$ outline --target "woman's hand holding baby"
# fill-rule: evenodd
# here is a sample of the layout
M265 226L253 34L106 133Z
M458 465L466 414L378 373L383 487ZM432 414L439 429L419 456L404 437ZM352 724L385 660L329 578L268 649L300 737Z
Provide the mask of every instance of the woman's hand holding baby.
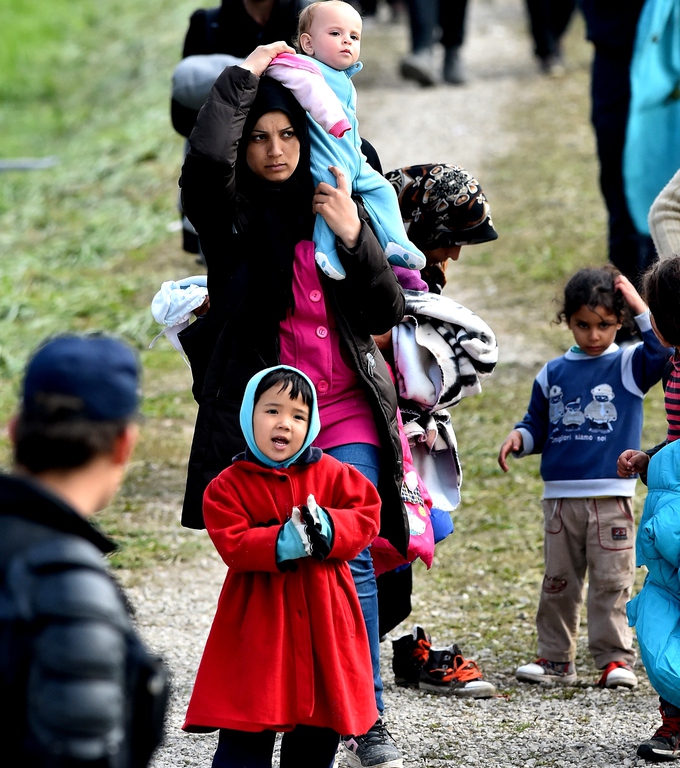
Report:
M258 77L262 75L275 57L282 53L288 53L295 54L295 50L283 41L279 41L267 45L259 46L238 66L248 70Z
M329 166L329 170L333 173L337 181L337 188L322 181L316 188L312 203L313 212L322 216L330 228L347 248L354 248L357 244L361 228L361 223L356 205L351 196L351 192L348 182L341 170L334 166Z

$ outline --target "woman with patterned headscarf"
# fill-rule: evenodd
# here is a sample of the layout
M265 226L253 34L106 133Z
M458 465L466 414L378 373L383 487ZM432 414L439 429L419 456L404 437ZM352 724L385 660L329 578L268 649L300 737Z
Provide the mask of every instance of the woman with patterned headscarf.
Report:
M466 169L450 164L430 164L400 168L385 174L397 194L401 214L409 239L426 255L427 265L420 273L392 266L405 292L407 319L377 341L394 366L404 430L412 444L413 463L433 501L430 512L435 541L441 540L453 530L450 515L460 500L462 474L448 409L463 397L481 391L481 381L493 371L497 358L497 345L492 330L473 313L442 294L448 260L457 261L462 246L494 241L498 237L492 222L489 204L477 180ZM464 698L484 698L495 695L495 687L485 679L476 661L464 658L458 645L430 650L430 636L417 624L411 632L393 641L392 666L397 684ZM411 614L412 570L410 565L383 573L377 578L380 634L387 634ZM473 351L470 342L480 345Z
M394 170L386 174L398 197L401 214L409 239L423 251L429 265L420 272L428 291L440 293L446 281L445 272L448 260L457 260L462 246L482 243L495 240L498 236L493 225L489 204L479 183L469 172L459 166L448 164L426 164L406 167Z

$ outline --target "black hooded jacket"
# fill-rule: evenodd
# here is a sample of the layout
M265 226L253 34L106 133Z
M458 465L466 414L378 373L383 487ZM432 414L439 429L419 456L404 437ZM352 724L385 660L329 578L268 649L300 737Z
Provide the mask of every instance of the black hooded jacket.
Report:
M7 753L3 764L41 768L143 768L162 739L163 721L168 695L166 672L159 660L149 654L135 634L125 597L109 574L102 557L116 546L62 500L31 479L0 474L0 691L0 730Z
M211 302L210 312L179 335L194 371L194 392L199 408L189 464L182 522L186 527L203 528L202 498L206 485L246 446L237 420L246 382L261 369L279 364L279 309L266 299L269 269L265 266L270 250L277 248L277 233L260 231L267 213L257 209L258 200L243 197L237 148L261 80L243 68L231 67L219 76L195 126L180 181L184 210L198 232L208 267L208 285ZM385 363L371 335L385 333L404 317L404 295L359 205L362 227L356 248L348 249L338 240L338 252L348 275L342 282L321 277L327 302L334 312L342 338L371 404L382 445L380 481L378 487L382 500L381 533L404 553L408 543L408 524L400 493L403 469L396 415L396 394ZM299 168L303 174L310 164L303 128L295 128L302 141ZM312 189L302 180L301 204L305 215L311 208Z

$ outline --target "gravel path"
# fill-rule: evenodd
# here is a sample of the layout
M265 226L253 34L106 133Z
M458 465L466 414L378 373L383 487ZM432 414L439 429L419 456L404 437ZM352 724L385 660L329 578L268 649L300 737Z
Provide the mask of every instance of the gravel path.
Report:
M646 764L635 757L635 746L658 726L657 699L640 669L641 685L635 692L609 692L586 686L563 690L517 684L499 652L485 648L478 654L486 675L500 691L497 699L469 701L396 689L391 683L389 642L382 645L388 724L405 756L405 766L518 766L633 766ZM358 81L362 133L376 145L385 169L416 162L450 161L463 165L482 178L494 159L511 149L515 138L504 129L503 119L521 89L530 88L537 78L524 23L522 0L475 0L471 5L464 57L471 80L462 88L440 87L424 90L400 80L396 72L397 57L406 50L406 29L382 24L365 31L365 70ZM155 758L154 767L209 766L216 737L183 735L180 726L225 571L217 555L210 554L201 560L144 574L122 574L138 614L139 626L150 644L165 656L174 673L174 690L166 743ZM480 297L470 303L497 329L503 360L512 360L512 345L504 346L503 324L493 324ZM262 687L267 685L267 658L242 660L260 673Z

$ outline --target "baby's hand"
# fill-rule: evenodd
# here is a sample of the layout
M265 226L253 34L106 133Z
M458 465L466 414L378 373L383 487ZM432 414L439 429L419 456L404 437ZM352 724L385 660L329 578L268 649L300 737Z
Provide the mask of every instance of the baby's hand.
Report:
M499 452L498 461L499 465L504 472L508 472L509 468L507 462L508 455L512 452L520 452L523 447L523 438L521 432L518 430L512 430L506 438Z
M646 472L650 459L646 453L638 450L628 449L619 456L617 462L617 474L623 478L628 478L636 474L640 474Z
M636 289L626 276L619 274L614 281L614 286L615 290L620 290L626 302L632 311L634 315L639 315L647 311L648 307Z
M261 76L276 56L282 53L289 53L294 54L295 50L283 41L279 41L266 45L258 46L239 66L250 71L259 78Z

